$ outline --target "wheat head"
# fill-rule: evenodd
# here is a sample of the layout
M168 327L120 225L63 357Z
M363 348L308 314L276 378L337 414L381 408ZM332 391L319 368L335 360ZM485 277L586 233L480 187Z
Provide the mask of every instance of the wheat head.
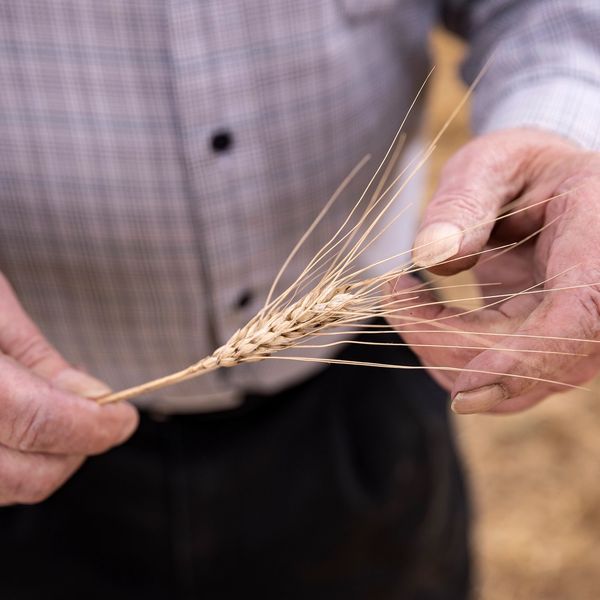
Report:
M442 319L416 320L410 316L410 307L435 305L442 301L429 299L419 304L420 294L426 285L430 291L440 278L417 284L399 294L389 286L400 277L408 276L422 270L410 264L410 252L401 252L376 263L396 264L405 261L404 265L394 266L378 276L367 277L370 267L358 267L357 261L365 252L403 212L399 213L382 228L378 227L398 197L434 152L437 143L479 82L478 78L426 150L411 161L398 175L394 170L399 158L404 139L402 129L427 81L422 86L385 155L362 193L332 239L321 248L292 284L275 297L275 291L283 273L297 252L350 182L369 160L368 156L363 158L344 180L291 252L276 277L262 309L244 326L236 331L228 341L208 356L180 371L100 398L97 402L104 404L128 399L188 380L218 369L270 359L330 363L360 364L365 366L401 369L423 369L420 365L395 365L341 361L334 358L317 358L306 356L278 355L281 351L293 348L321 348L346 343L371 343L354 339L357 333L389 333L393 340L385 344L402 346L406 345L398 339L398 329L408 332L417 327L426 327L423 332L460 335L460 343L443 344L436 340L427 346L446 348L487 349L511 352L510 348L498 347L491 339L498 334L456 330ZM562 288L545 289L543 281L532 287L510 295L486 296L488 308L522 294L533 294L558 291ZM523 240L477 253L493 252L483 260L492 260L528 241L531 236ZM519 206L518 201L506 206L495 222L538 205ZM392 315L397 322L395 328L373 323L374 318ZM323 335L341 336L338 341L310 345L311 341ZM511 376L578 388L559 382L518 375ZM440 365L426 368L450 371L469 370ZM482 306L463 311L458 316L481 310ZM525 352L547 352L537 348ZM540 341L545 336L531 336Z

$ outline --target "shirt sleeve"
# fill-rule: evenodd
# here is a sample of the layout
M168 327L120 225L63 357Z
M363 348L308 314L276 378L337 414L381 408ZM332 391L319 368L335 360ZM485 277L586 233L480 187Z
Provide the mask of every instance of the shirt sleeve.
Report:
M489 69L475 91L473 99L472 120L474 132L481 133L517 126L535 126L551 130L591 149L600 149L600 0L446 0L445 19L448 26L465 37L469 43L469 52L461 72L469 85L491 57Z

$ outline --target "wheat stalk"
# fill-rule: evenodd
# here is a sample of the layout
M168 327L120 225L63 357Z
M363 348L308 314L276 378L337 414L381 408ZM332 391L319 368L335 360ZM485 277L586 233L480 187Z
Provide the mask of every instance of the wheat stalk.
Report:
M439 319L418 320L402 314L418 306L431 306L439 303L430 301L418 303L420 293L426 284L420 283L399 294L388 286L401 276L414 274L422 270L409 264L392 268L377 277L364 278L373 265L357 268L357 260L408 207L404 208L378 231L377 227L407 185L429 158L441 137L467 100L478 82L478 78L428 147L421 155L415 158L389 183L404 140L401 130L427 81L422 86L385 155L361 195L331 240L321 248L291 285L275 298L275 290L285 270L298 251L352 180L368 161L368 156L362 159L341 184L288 256L273 283L263 307L247 324L235 332L228 341L208 356L180 371L100 398L98 402L102 404L125 400L191 379L221 368L270 359L357 365L397 369L423 369L421 365L397 365L289 355L279 356L279 352L296 347L306 349L325 348L346 343L405 346L404 342L373 342L352 340L356 334L385 333L396 336L405 325L383 326L371 322L374 317L384 317L392 314L405 322L407 332L459 334L464 344L421 344L430 347L474 349L489 349L510 352L515 350L494 346L486 338L501 335L508 338L513 334L489 334L456 330ZM521 294L534 294L573 288L544 289L544 281L515 294L501 294L485 297L493 301L487 308ZM540 203L523 207L517 202L507 206L494 222L554 200L550 198ZM477 253L494 252L486 260L491 260L529 240L533 235L523 240ZM376 265L409 260L409 250L385 258ZM576 386L555 381L520 375L511 375L517 378L534 380L572 388ZM308 343L324 335L343 338L322 344ZM428 367L442 371L465 371L469 369L440 366ZM549 336L528 336L534 339L571 340ZM523 352L542 353L575 354L531 349ZM462 311L458 316L478 311L481 307ZM445 289L452 286L431 287L431 281L428 290ZM507 374L482 371L476 372L498 375ZM552 225L553 221L544 225L540 231ZM428 329L413 329L420 324ZM369 191L371 196L363 209ZM356 222L351 222L362 211Z
M397 330L367 322L374 317L393 314L397 317L403 312L419 306L432 306L443 301L417 303L419 290L426 284L419 284L403 292L382 293L382 288L400 276L415 273L422 269L408 267L396 268L376 277L365 279L356 279L365 271L348 272L348 265L354 262L338 255L325 275L314 288L296 300L290 300L312 270L307 268L300 278L275 300L269 302L243 327L236 331L226 343L198 362L178 372L104 397L98 401L102 404L125 400L191 379L221 368L269 359L289 360L335 364L348 364L400 369L415 369L426 368L415 365L392 365L300 356L274 356L279 352L296 347L307 349L324 348L348 343L382 345L407 346L402 342L371 342L346 339L320 344L307 344L302 342L323 335L340 335L351 338L357 333L388 333L397 335ZM461 331L440 323L445 318L421 320L406 317L407 326L434 325L438 330L460 334L464 338L474 338L478 343L474 345L442 344L420 344L431 347L474 349L489 349L491 344L481 340L481 336L530 337L534 339L569 340L553 336L524 336L517 334L501 334ZM489 295L485 298L494 300L488 307L505 301L518 295L553 292L585 286L574 286L539 290L547 281L543 281L530 288L511 294ZM519 375L512 376L570 387L579 387L557 381ZM585 356L572 353L531 349L520 352ZM439 366L433 368L443 371L464 371L468 369ZM364 237L352 247L356 257L360 252L356 250L368 238ZM434 333L434 330L405 329L409 332ZM468 314L482 309L476 308L462 311L458 316ZM497 351L514 352L511 348L493 347ZM502 248L501 252L516 247L515 243ZM445 289L458 286L440 286L428 290ZM338 330L344 326L351 326L352 330ZM311 267L319 263L319 254ZM475 371L491 374L503 374L486 371ZM522 209L505 213L509 216Z

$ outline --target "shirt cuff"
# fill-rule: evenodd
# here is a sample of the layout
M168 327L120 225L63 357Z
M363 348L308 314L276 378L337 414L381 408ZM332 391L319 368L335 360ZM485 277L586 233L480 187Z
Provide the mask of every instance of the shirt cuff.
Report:
M588 149L600 151L600 82L570 77L553 77L533 82L524 82L519 84L518 88L506 94L493 97L490 89L474 96L472 111L472 121L474 132L485 133L503 129L526 126L537 127L552 131Z

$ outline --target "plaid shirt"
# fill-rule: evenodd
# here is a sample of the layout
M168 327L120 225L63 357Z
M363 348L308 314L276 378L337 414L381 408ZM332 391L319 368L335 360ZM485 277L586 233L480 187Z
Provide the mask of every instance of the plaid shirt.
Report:
M63 355L119 388L181 368L212 351L257 310L287 252L339 182L366 151L380 156L428 70L427 34L440 18L469 39L472 48L464 73L471 80L495 47L497 57L474 99L474 126L477 131L527 124L551 128L589 147L600 147L600 6L593 0L273 0L0 0L0 266L31 315ZM160 410L203 410L234 403L244 390L274 390L306 376L309 365L264 362L212 374L144 402ZM334 212L289 270L292 275L330 235L341 214ZM395 236L393 252L408 247L416 216L413 210ZM420 111L416 111L408 131L418 131Z

